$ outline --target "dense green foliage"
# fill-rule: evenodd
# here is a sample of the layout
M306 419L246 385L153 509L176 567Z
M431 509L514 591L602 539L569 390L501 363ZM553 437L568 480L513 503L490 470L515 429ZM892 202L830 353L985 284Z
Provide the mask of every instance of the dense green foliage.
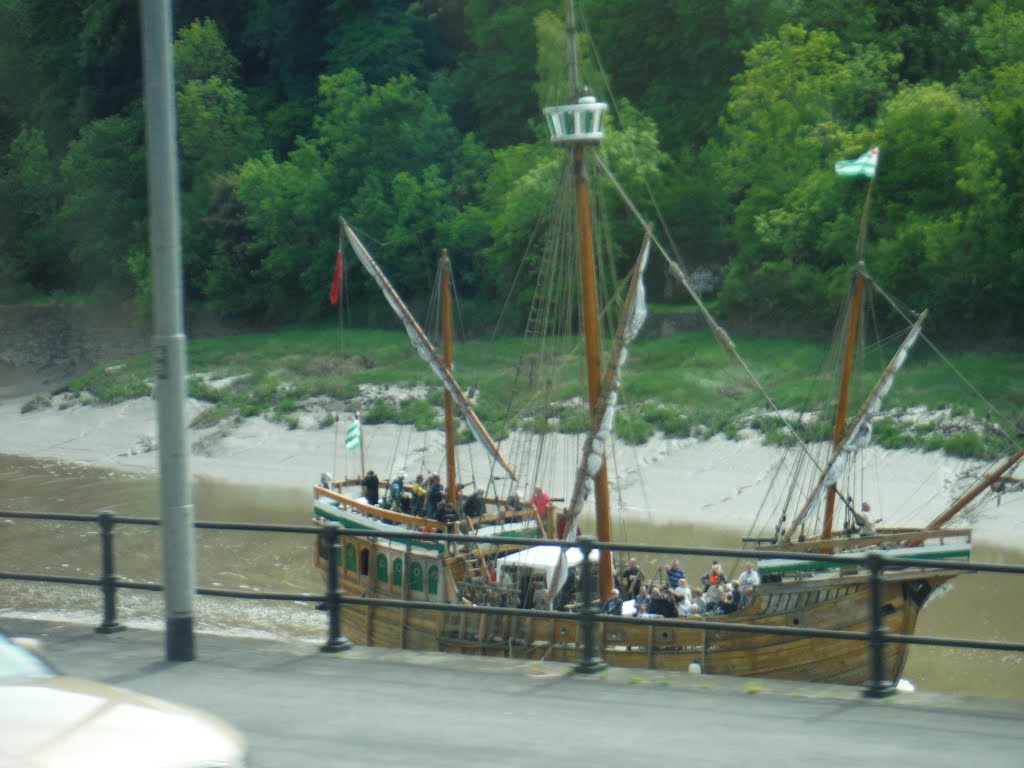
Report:
M700 273L728 321L766 328L824 328L852 264L867 180L836 177L831 166L876 145L882 148L867 237L866 265L885 287L915 309L930 307L939 329L973 339L1024 333L1024 109L1024 0L663 0L657 3L579 0L581 74L597 94L614 106L603 153L635 198L652 189L658 205L642 204L644 216L665 222L682 264ZM530 248L537 227L548 215L562 155L547 141L539 108L566 100L560 0L374 0L253 0L246 2L175 0L174 11L186 297L231 317L278 324L330 316L327 298L340 214L357 226L410 302L425 301L437 252L450 249L462 291L482 326L494 321L518 269L537 270ZM148 251L139 4L104 0L0 0L0 300L80 294L148 299L151 289ZM597 188L612 220L606 235L617 266L636 249L625 210L608 188ZM344 289L358 322L377 322L367 278L350 269ZM653 279L659 301L681 301L668 280ZM512 309L528 307L530 282L522 282Z

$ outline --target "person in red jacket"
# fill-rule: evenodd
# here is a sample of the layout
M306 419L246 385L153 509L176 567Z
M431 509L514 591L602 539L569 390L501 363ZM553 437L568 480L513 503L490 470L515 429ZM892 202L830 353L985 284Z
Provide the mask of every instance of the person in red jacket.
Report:
M546 518L547 513L551 498L539 485L535 487L533 495L531 499L531 503L542 520Z

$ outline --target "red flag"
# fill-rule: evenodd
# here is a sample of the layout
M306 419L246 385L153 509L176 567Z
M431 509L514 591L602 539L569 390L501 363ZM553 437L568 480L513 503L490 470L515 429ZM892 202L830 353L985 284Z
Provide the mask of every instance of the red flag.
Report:
M340 248L337 253L334 273L329 296L332 305L337 305L339 301L342 272L342 252Z

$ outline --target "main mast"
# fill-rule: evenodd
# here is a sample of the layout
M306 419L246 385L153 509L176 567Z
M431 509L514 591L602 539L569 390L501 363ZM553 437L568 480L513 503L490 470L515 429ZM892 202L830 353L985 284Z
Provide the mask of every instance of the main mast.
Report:
M450 283L450 264L447 249L443 249L440 263L441 291L443 333L443 347L442 351L444 368L451 374L453 361L453 340ZM456 484L455 447L456 440L454 412L454 402L450 393L445 391L443 400L445 420L446 465L447 499L455 507L458 490Z
M544 110L553 143L564 146L571 154L575 180L575 195L581 288L582 327L585 343L589 402L592 419L600 397L601 379L601 345L598 312L597 287L590 213L589 185L586 170L586 147L599 145L603 137L601 122L608 105L596 101L593 96L582 94L579 84L575 39L575 15L572 0L567 0L567 29L570 86L574 103L565 106L549 107ZM595 498L598 542L611 542L610 503L606 462L604 460L595 481ZM612 557L609 551L601 550L599 576L602 599L608 599L613 585Z

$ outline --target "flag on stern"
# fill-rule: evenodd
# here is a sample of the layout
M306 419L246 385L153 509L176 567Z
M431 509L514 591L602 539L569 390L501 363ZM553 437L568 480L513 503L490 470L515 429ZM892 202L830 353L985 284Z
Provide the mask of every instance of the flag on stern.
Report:
M357 419L347 428L345 445L347 449L354 449L360 446L360 423Z
M337 305L339 301L342 273L342 253L340 245L336 257L335 268L329 296L331 305Z
M879 160L879 147L873 147L855 160L839 161L835 162L835 170L838 175L843 176L863 176L869 178L874 178Z

